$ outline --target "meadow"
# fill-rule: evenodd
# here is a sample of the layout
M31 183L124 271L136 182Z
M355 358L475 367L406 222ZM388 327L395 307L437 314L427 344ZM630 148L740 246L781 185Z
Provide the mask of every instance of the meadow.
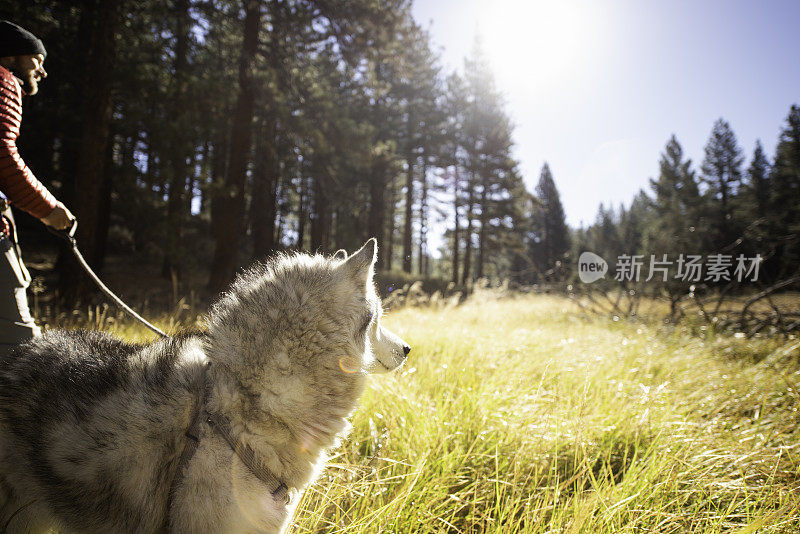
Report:
M694 336L678 328L585 316L568 300L554 296L532 295L491 298L484 294L455 307L396 309L382 320L414 347L407 363L397 374L372 377L353 422L353 432L333 456L322 478L306 492L295 518L293 533L533 533L680 532L739 533L800 531L800 438L797 432L800 402L800 342L796 339L747 339L733 334ZM114 320L97 311L89 322L133 340L150 335L125 321ZM158 325L173 329L189 316L167 318Z

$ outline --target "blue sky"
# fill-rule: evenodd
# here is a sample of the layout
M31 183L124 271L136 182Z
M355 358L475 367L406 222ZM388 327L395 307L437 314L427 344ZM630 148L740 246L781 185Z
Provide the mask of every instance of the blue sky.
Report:
M472 46L476 32L480 32L499 87L506 99L506 110L515 125L515 155L531 191L545 160L550 164L571 226L593 222L600 202L626 205L639 189L648 187L648 178L657 176L659 155L673 132L699 172L703 149L715 120L723 116L732 126L749 165L756 139L760 138L770 159L773 155L778 135L791 104L800 104L800 0L766 1L627 1L450 0L414 0L413 16L431 32L446 71L461 67Z

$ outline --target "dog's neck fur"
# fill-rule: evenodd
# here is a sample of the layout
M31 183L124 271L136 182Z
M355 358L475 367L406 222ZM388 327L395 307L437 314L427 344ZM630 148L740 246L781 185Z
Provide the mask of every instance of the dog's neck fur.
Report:
M326 395L325 402L308 402L299 413L296 409L290 414L282 412L282 403L274 403L274 394L268 391L253 391L235 378L238 374L212 361L206 379L210 385L207 407L208 411L227 418L237 439L257 452L259 459L291 490L303 489L324 465L326 450L335 447L351 428L348 419L356 407L356 401L362 390L365 377L359 377L359 387L354 388L350 396ZM260 371L266 375L281 372L276 369L266 368Z

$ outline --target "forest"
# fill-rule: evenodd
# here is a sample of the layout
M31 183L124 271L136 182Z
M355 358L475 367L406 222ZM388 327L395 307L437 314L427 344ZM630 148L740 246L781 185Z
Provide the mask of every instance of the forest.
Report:
M1 16L24 23L48 44L48 89L26 100L24 131L19 148L30 168L72 208L79 222L78 241L91 265L99 272L108 253L143 254L160 264L164 277L181 279L186 269L208 267L208 288L222 289L240 266L278 250L299 249L325 252L355 247L371 236L379 238L381 269L429 274L435 270L427 237L449 211L455 215L451 264L460 282L491 274L501 275L510 253L495 254L513 243L521 204L530 200L511 155L511 126L480 50L466 62L464 75L442 73L427 33L409 15L409 2L228 2L224 1L116 2L29 2L5 7ZM61 280L67 285L78 278L67 265Z
M118 0L48 1L3 4L0 16L23 24L46 42L48 75L38 96L26 98L20 152L38 177L70 207L79 221L77 241L90 264L101 274L108 255L134 256L156 267L161 276L184 288L188 272L202 272L207 292L222 290L240 267L277 251L297 249L330 253L340 248L353 249L374 235L380 244L379 270L468 286L479 278L567 291L576 284L576 259L586 249L611 259L622 254L761 254L763 287L793 288L798 282L800 211L800 108L792 106L776 131L779 141L775 155L766 154L759 143L747 158L730 125L722 118L713 125L702 163L690 162L676 137L668 139L660 160L660 174L626 206L600 206L596 221L587 228L568 228L553 173L545 162L538 177L523 177L513 153L513 119L508 115L478 38L460 70L446 73L427 29L412 18L409 0L283 1L174 0L167 2ZM74 303L91 289L63 248L57 265L59 293ZM671 281L647 284L650 292L676 302L689 293L689 283Z
M0 0L0 16L30 29L47 47L46 70L37 95L25 97L19 151L29 168L77 216L77 243L88 263L121 297L169 334L155 342L153 333L112 306L81 269L66 243L48 233L40 222L20 212L16 218L24 258L34 277L28 293L32 314L46 333L10 356L0 406L30 406L31 419L44 412L64 424L4 424L3 436L24 427L25 443L54 465L36 464L41 481L75 476L62 498L87 499L93 488L119 504L127 519L148 517L109 480L145 465L164 483L175 464L124 448L168 435L157 449L181 463L188 448L220 426L192 435L212 408L229 404L266 418L281 406L269 433L243 419L240 441L217 439L224 452L198 481L233 489L241 526L288 485L247 502L234 456L278 436L308 464L305 436L328 428L315 414L308 426L289 424L307 398L318 408L339 408L337 397L297 380L321 360L305 346L325 347L325 357L356 351L372 360L371 325L386 325L402 339L404 358L393 373L363 379L364 394L346 413L350 432L325 453L329 461L321 476L300 490L288 532L373 534L377 532L552 534L553 532L800 533L800 102L785 102L785 116L758 143L743 147L725 116L708 125L708 136L698 162L687 157L702 147L683 145L684 129L664 139L657 174L640 177L645 187L622 205L600 204L593 223L578 228L569 226L558 186L574 185L543 160L531 177L515 157L515 120L479 37L454 71L446 66L427 26L414 19L411 0ZM298 298L291 312L276 312L281 325L308 325L304 316L323 308L322 330L306 327L290 341L269 317L279 299L252 302L244 321L220 327L209 320L208 306L243 267L282 252L351 253L372 237L378 238L377 281L384 314L376 301L356 339L338 306L308 306L301 284L284 284ZM199 376L183 426L169 426L172 414L160 404L191 396L170 394L172 384ZM699 11L672 4L629 2L624 9L661 23L665 10L681 17L681 24ZM30 501L12 512L0 529L47 509L47 502ZM319 363L339 389L358 368ZM120 426L120 433L79 431L87 420ZM13 439L0 442L4 458L34 464L25 453L13 453ZM288 362L270 377L256 380L262 361ZM30 346L46 346L48 356L27 365ZM283 335L291 354L259 341ZM115 469L93 468L93 454L113 459ZM59 347L58 339L110 340ZM590 254L592 278L581 277L582 258ZM600 185L584 192L599 203L606 196ZM105 501L91 507L90 521L106 512ZM223 389L214 389L213 376L231 376ZM63 391L86 391L74 405ZM245 331L242 342L226 342L232 331ZM331 350L320 339L348 339ZM274 390L281 378L292 379L290 388ZM723 20L735 40L740 29ZM146 487L144 476L125 486Z

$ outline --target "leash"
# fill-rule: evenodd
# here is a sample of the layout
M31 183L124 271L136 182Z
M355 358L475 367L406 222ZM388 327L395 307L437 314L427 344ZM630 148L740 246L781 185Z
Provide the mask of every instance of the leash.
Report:
M255 450L239 441L233 434L229 420L224 416L208 412L206 408L211 392L211 385L208 374L212 363L207 361L203 375L203 383L195 399L192 410L191 423L184 435L188 438L178 459L176 470L169 485L167 508L164 524L164 531L168 530L170 513L177 490L184 478L184 470L197 451L201 437L201 426L206 425L222 436L234 453L251 472L255 476L268 487L272 497L277 501L289 505L293 497L287 485L267 468L258 456Z
M168 337L167 334L150 323L142 317L126 304L103 283L87 263L78 249L75 237L75 233L77 229L77 220L73 219L70 227L63 230L57 230L47 225L48 231L68 242L74 255L85 271L98 287L121 308L140 322L150 330L162 337Z

